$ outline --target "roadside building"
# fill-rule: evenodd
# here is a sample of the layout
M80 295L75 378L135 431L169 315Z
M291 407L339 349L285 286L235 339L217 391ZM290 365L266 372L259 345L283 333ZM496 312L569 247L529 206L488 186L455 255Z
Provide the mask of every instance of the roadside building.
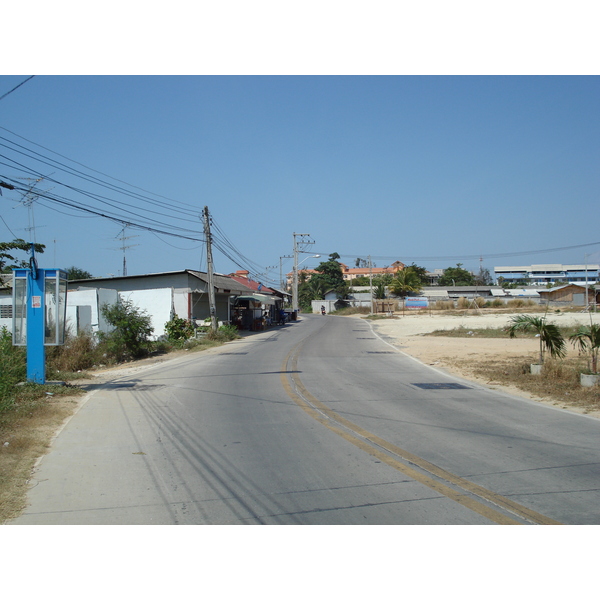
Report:
M79 295L71 293L88 291L88 300L93 315L98 313L103 300L103 291L110 290L116 292L121 299L128 300L151 317L151 323L154 328L154 337L158 338L165 333L164 325L175 316L190 320L197 325L203 325L206 319L210 318L208 274L193 270L177 271L127 276L68 281L67 310ZM234 303L237 297L253 293L249 287L223 275L214 275L216 314L218 321L227 323L231 320ZM95 295L91 292L98 291Z
M349 267L343 263L339 263L342 269L343 280L349 282L359 277L376 277L385 274L393 275L399 271L403 270L406 265L398 260L389 266L383 267L357 267L353 268ZM300 281L303 277L307 281L318 272L313 269L299 269L298 274ZM293 272L286 274L288 286L292 286Z
M554 306L563 305L586 306L586 298L588 305L597 305L600 300L600 289L597 289L593 286L589 286L573 284L570 284L539 291L540 296L543 302Z
M248 270L239 270L227 276L236 283L247 287L248 291L235 299L232 320L240 329L251 330L260 330L270 325L280 321L280 312L285 304L289 302L290 294L264 285L260 282L251 279Z

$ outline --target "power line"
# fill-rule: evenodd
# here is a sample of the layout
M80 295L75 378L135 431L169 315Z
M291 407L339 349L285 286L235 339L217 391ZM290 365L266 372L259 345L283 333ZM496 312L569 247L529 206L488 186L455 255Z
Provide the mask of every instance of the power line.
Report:
M169 219L169 215L148 210L145 212L151 212L164 218L162 220L158 220L146 217L124 207L129 205L123 203L115 204L117 202L112 200L62 183L53 178L43 176L41 173L35 172L36 175L41 176L70 190L81 194L97 201L118 211L115 215L111 215L121 222L127 223L131 219L130 215L143 222L162 225L178 231L201 235L199 231L172 225L165 224L165 219ZM77 208L98 214L97 210L84 204L63 197L56 194L51 194L47 193L40 196L50 200L60 201L58 199L68 200L71 207ZM6 180L15 181L11 178L5 177ZM23 188L14 187L19 192ZM102 213L101 216L109 216ZM0 160L0 164L4 164Z
M151 199L143 197L138 194L129 192L111 184L106 184L95 178L84 175L86 174L70 171L65 171L59 163L58 168L69 174L108 189L125 195L138 200L142 200L153 205L166 209L166 206ZM168 216L173 219L186 221L195 216L195 213L188 210L182 210L168 206L169 211ZM83 191L78 188L73 186L48 177L49 180L70 189L98 199L107 199L107 197L102 195ZM23 170L38 173L31 167L29 167L1 153L1 157L20 167ZM56 163L38 159L33 157L34 160L53 167L57 167ZM173 216L172 212L176 212L186 215L186 218ZM165 216L165 214L145 208L146 211ZM33 158L22 152L14 149L14 151L29 158ZM8 147L4 144L0 143L0 146Z
M6 227L12 235L14 239L18 239L17 238L16 234L12 231L2 216L0 214L0 218Z
M545 249L512 252L491 254L485 254L479 253L475 255L436 256L402 256L402 261L421 261L426 262L431 261L468 260L493 259L532 255L571 250L593 246L600 245L600 241L583 244ZM390 256L378 256L372 255L371 258L375 260L397 260L400 255ZM362 258L362 255L358 255L342 254L339 258ZM321 251L315 251L325 256L328 253Z
M196 208L195 206L164 196L129 183L92 168L86 165L59 153L42 145L32 141L4 127L0 126L1 129L19 138L47 151L93 172L104 176L135 189L143 191L153 196L167 200L170 202L174 202L192 208ZM7 138L1 138L12 143L16 145L16 143L5 139Z
M10 94L26 83L34 77L36 75L32 75L20 83L12 89L0 97L0 101L2 100Z
M106 218L122 225L127 225L139 229L147 231L180 238L197 242L204 241L199 237L193 237L162 230L125 219L112 215L103 213L88 207L76 204L74 202L55 195L50 195L39 191L38 196L74 209L92 214L99 217ZM23 188L15 184L15 190L20 191L27 191ZM200 233L190 230L186 230L195 233ZM9 178L4 178L13 181L15 181Z
M48 180L70 191L88 198L92 203L72 199L59 194L41 193L38 197L46 201L39 204L66 215L51 204L57 204L91 216L87 218L103 217L120 224L125 227L129 226L148 231L158 236L167 235L195 241L204 241L203 232L175 225L172 221L195 222L199 217L197 207L159 195L110 176L69 158L0 126L2 130L78 166L135 189L151 194L154 198L136 192L89 174L6 137L0 135L0 146L25 158L54 168L69 176L103 188L132 200L115 199L59 180L60 179L44 176ZM214 221L211 215L211 221L214 226L213 243L216 249L234 264L243 269L247 270L254 276L262 276L264 269L241 252ZM33 167L4 154L0 155L5 161L0 164L31 176L42 177L41 173ZM156 198L168 200L168 205ZM157 207L155 211L147 205ZM155 215L159 220L148 215ZM181 208L172 205L177 203ZM95 206L98 202L102 207Z

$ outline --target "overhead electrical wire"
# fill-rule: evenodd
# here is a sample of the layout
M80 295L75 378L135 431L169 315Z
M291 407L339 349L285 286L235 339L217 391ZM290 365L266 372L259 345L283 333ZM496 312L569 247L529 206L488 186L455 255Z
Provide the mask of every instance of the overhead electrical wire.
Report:
M468 255L442 256L432 256L428 257L420 256L403 256L401 261L421 261L425 262L432 261L455 260L473 260L506 258L539 254L546 254L552 252L558 252L583 248L591 246L600 245L600 241L570 246L524 251L520 251L503 253ZM371 260L398 260L398 256L378 256L370 255ZM343 254L339 258L364 258L364 255L355 255ZM316 251L325 256L327 253Z
M12 149L5 144L0 142L0 146L11 149L22 155L54 168L57 168L69 174L108 189L125 195L135 199L142 200L151 204L165 208L163 204L139 194L130 192L122 188L101 181L94 177L87 176L83 173L73 170L66 166L51 160L49 161L30 156L24 152ZM198 215L197 213L172 207L169 207L171 212L175 212L186 215L186 219L179 217L170 217L175 219L186 220ZM78 189L73 186L68 185L52 179L48 175L44 178L55 182L71 189ZM28 168L15 160L0 153L1 157L23 167ZM152 210L145 209L158 214L162 214ZM0 139L3 139L1 135Z
M171 232L140 224L127 219L123 219L113 215L103 213L88 207L82 206L68 200L49 193L37 190L35 195L69 207L78 210L83 211L96 216L105 218L117 223L138 229L179 238L186 239L197 242L203 241L202 237L193 237ZM20 187L18 180L13 186L16 191L28 192L27 188ZM6 180L11 181L15 181L10 178L2 177Z
M15 161L9 159L20 167L20 171L62 186L70 190L96 200L101 203L119 211L118 218L125 220L131 215L139 220L164 226L174 229L190 233L202 233L196 230L166 224L164 219L169 218L169 215L150 210L146 211L161 216L164 220L159 220L145 217L123 206L130 206L123 203L118 203L106 197L96 194L65 184L50 176L45 176L40 172L29 170ZM43 197L50 200L54 198L65 198L55 194L47 193ZM24 189L18 180L14 187L18 191L28 192L28 189ZM74 203L87 208L93 208L72 200L70 201ZM39 196L41 195L37 189L34 195ZM7 166L11 166L1 161L0 164ZM12 179L5 177L5 179L13 181Z
M26 175L55 184L73 193L86 197L88 201L75 200L64 195L46 191L35 190L36 199L43 206L64 214L70 214L58 209L55 204L87 215L91 218L105 218L122 225L148 231L158 236L165 235L197 242L204 242L204 231L176 225L173 221L189 223L199 221L201 217L195 206L162 196L110 176L71 159L0 126L2 130L80 167L146 193L155 197L136 192L89 174L0 135L0 147L7 149L0 156L0 164ZM267 280L263 268L239 251L215 222L214 247L238 267L249 271L253 276ZM19 160L5 154L7 150L38 164L50 167L68 175L118 194L118 199L65 182L60 178L44 174L37 168L24 164L23 159ZM14 178L2 176L7 180L14 183L16 191L24 194L30 191ZM168 205L156 198L168 200ZM131 200L123 200L122 195ZM158 209L154 210L149 205Z
M20 87L26 83L34 77L36 75L32 75L7 92L0 97L0 101L2 100L10 94L17 90Z
M278 285L277 280L269 277L266 269L242 254L226 235L220 226L215 221L211 215L212 232L217 232L212 234L212 244L227 258L234 264L244 270L248 271L251 276L257 280L267 285Z
M167 200L171 203L175 203L192 208L196 208L195 206L172 198L167 197L134 185L114 177L92 168L84 164L37 143L30 140L4 127L0 126L0 129L34 145L60 157L74 164L76 164L92 172L97 173L114 181L117 181L129 187L143 191L155 197Z

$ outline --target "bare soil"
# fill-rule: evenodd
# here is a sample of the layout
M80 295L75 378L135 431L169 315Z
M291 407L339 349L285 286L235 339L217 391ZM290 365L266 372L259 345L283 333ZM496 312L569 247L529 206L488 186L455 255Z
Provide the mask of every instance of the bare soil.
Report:
M578 413L600 418L600 389L591 389L584 394L587 400L583 402L575 400L580 391L574 387L570 392L558 387L551 393L544 394L539 385L530 385L532 376L526 376L519 371L521 366L538 362L539 341L535 338L516 337L485 338L467 335L469 331L488 328L501 329L510 323L511 314L484 314L466 311L462 314L446 315L442 313L411 313L393 318L372 321L374 330L386 341L403 352L426 364L488 387ZM580 324L590 325L590 314L566 312L548 315L548 320L564 327ZM467 337L438 337L425 334L440 330L451 330L462 328ZM579 353L568 343L566 364L576 362ZM591 314L592 322L600 324L600 314Z

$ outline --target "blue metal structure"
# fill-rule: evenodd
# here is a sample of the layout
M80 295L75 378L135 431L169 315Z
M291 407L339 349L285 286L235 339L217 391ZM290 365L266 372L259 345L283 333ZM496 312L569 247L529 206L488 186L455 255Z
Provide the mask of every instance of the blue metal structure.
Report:
M45 346L64 345L66 306L67 280L67 272L60 269L38 269L33 252L29 269L13 269L13 345L27 345L27 381L45 384Z

